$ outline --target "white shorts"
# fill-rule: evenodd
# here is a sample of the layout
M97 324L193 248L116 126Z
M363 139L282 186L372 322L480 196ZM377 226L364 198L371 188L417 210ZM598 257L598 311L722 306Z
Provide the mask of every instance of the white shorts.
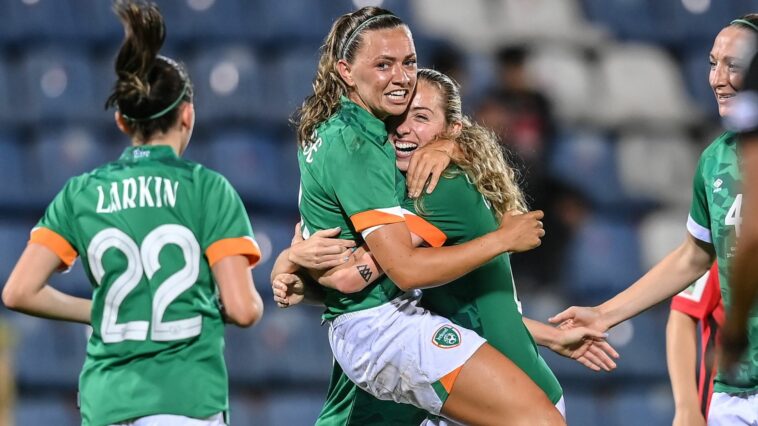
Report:
M426 419L422 422L420 426L463 426L463 424L457 422L443 417L438 416L434 416ZM566 418L565 401L562 396L555 405L558 410L565 420Z
M146 416L125 422L116 424L111 426L226 426L223 413L219 413L210 417L203 419L194 418L177 415L162 414Z
M740 426L745 425L754 426L758 425L758 394L742 396L738 395L731 395L726 393L714 392L711 400L707 422L709 426Z
M335 358L349 379L362 389L379 399L414 405L435 415L439 414L461 367L486 341L473 331L454 325L450 321L417 306L418 298L411 292L378 307L341 315L330 323L329 340Z

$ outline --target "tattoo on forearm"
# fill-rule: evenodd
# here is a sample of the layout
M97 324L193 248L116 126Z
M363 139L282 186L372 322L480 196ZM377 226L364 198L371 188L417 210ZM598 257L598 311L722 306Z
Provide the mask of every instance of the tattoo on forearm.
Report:
M364 281L368 283L372 275L372 273L370 267L366 265L358 265L357 268L361 276L364 280Z

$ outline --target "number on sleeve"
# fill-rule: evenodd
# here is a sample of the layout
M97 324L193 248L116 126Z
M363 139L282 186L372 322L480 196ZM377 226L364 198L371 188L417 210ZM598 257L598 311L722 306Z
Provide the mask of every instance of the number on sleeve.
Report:
M739 237L740 233L741 222L742 222L741 212L742 194L737 194L734 201L729 210L725 218L725 224L735 227L736 236Z

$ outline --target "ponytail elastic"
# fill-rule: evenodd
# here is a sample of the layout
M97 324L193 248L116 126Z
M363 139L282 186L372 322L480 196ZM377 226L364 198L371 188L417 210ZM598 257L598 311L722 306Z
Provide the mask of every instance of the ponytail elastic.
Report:
M730 25L739 24L741 24L749 27L756 32L758 32L758 25L755 24L747 20L743 19L736 19L732 21L731 20Z

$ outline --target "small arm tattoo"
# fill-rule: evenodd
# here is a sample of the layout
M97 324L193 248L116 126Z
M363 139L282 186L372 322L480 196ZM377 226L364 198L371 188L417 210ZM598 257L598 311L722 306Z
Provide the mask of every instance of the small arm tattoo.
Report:
M358 265L357 268L361 276L364 280L364 281L368 283L371 278L372 274L371 269L366 265Z

